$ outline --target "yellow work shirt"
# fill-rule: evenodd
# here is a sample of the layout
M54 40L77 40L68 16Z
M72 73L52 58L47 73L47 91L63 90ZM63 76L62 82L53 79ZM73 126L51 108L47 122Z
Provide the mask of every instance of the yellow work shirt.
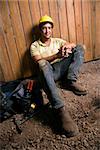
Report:
M30 51L32 57L38 55L39 55L44 58L47 57L57 54L59 52L59 48L65 44L67 42L65 40L58 38L51 38L51 41L49 46L45 46L47 45L43 43L39 40L38 40L31 44ZM52 62L51 63L57 62L58 61L62 59L57 59Z

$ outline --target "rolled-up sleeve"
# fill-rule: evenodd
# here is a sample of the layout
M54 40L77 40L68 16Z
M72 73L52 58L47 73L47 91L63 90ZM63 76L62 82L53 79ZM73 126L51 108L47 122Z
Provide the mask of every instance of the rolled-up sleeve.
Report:
M31 57L38 55L40 55L38 48L33 42L30 47L30 51Z

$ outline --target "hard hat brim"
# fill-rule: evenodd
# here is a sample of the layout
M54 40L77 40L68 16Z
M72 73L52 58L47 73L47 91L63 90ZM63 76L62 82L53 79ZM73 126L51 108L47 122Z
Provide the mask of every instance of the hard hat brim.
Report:
M41 27L47 23L50 23L52 25L52 29L54 26L53 22L47 21L39 23L39 27L41 30Z

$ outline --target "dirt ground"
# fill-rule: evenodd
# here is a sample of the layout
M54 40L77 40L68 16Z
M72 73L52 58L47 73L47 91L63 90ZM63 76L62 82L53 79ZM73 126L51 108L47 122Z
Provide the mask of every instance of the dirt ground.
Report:
M89 93L85 96L77 96L73 93L64 89L60 89L63 97L64 97L64 102L68 109L74 120L77 124L79 128L80 134L75 137L68 138L64 135L61 135L57 132L56 127L57 127L56 120L54 117L50 107L43 110L42 110L38 113L32 118L24 123L20 127L22 131L20 134L11 118L1 123L0 124L0 146L2 150L55 150L99 150L100 148L100 60L96 60L98 61L87 62L89 63L84 63L80 73L78 82L86 87ZM44 101L47 101L44 93Z

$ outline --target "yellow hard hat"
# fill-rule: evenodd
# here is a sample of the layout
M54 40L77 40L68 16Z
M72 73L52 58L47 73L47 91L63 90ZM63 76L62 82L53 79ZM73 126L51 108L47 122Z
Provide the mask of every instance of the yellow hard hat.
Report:
M45 15L41 17L39 21L39 24L47 22L49 22L53 24L53 21L51 17L47 15Z

